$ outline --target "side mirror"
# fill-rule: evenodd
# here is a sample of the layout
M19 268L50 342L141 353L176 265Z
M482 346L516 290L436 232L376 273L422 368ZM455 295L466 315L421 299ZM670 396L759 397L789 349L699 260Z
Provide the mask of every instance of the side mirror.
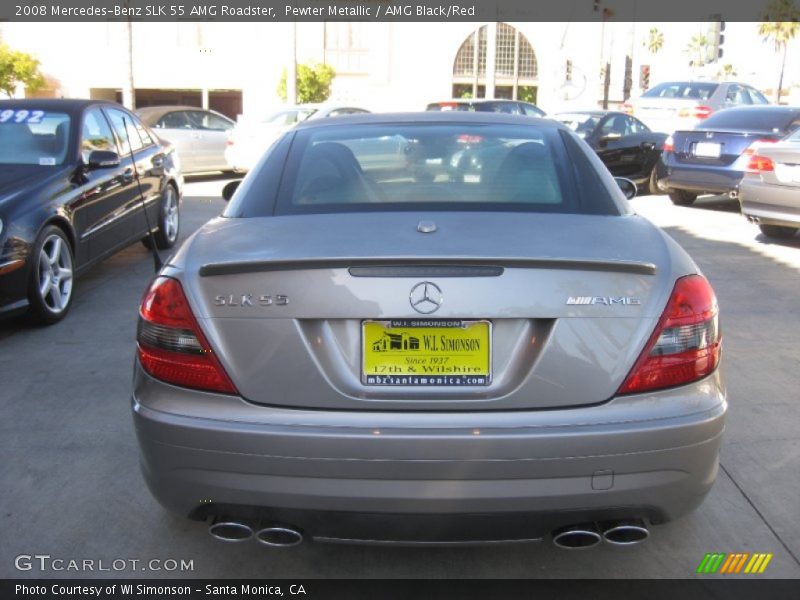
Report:
M615 181L627 199L631 199L635 197L637 193L637 187L635 183L629 179L621 177L614 177Z
M225 201L230 201L236 190L239 186L243 180L235 180L230 182L225 185L222 191L222 196Z
M87 167L91 170L95 169L110 168L116 167L120 165L120 157L116 152L103 150L95 150L90 152L87 162Z

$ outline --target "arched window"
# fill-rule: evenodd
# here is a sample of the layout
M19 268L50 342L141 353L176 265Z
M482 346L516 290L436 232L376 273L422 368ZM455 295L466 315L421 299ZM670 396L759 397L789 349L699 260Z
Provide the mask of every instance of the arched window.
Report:
M453 68L453 97L486 97L487 77L494 86L494 97L534 101L538 82L537 61L532 45L520 31L504 22L482 26L469 35L462 43L456 55ZM487 70L487 58L490 54L489 49L490 37L493 41L493 63Z

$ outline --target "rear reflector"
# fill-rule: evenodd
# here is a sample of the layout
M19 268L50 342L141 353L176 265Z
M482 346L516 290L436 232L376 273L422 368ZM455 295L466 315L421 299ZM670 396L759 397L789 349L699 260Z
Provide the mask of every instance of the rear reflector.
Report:
M238 393L216 357L199 327L180 284L177 280L166 277L157 277L145 294L141 304L137 335L138 358L145 371L153 377L172 384L201 390L233 394Z
M759 174L763 172L767 172L774 171L774 163L770 158L756 154L750 156L746 169L746 173Z
M663 145L662 150L666 152L673 152L674 150L674 143L673 136L669 135L665 140Z
M718 324L718 307L714 292L707 280L699 275L690 275L679 279L676 283L671 296L655 330L638 360L620 389L619 394L639 393L686 384L702 378L713 372L719 363L721 337Z

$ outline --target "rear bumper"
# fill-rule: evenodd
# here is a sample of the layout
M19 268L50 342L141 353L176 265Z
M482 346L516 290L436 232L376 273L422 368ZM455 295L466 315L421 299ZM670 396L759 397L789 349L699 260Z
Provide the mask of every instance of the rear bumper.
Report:
M740 185L740 199L742 214L749 217L757 217L759 223L796 227L800 227L800 188L796 187L766 184L758 179L754 181L745 178Z
M666 163L666 176L662 184L669 188L687 190L692 192L703 193L723 194L737 190L745 172L723 167L698 165L688 165L675 162L673 159L669 159Z
M275 519L303 528L309 537L357 540L444 541L481 541L538 538L559 526L589 520L640 517L661 523L696 509L710 489L717 474L719 449L727 405L718 372L698 383L655 394L618 398L600 406L566 410L523 412L426 413L319 411L254 406L238 398L188 391L152 380L136 366L133 410L144 477L157 500L171 511L198 518L218 514Z

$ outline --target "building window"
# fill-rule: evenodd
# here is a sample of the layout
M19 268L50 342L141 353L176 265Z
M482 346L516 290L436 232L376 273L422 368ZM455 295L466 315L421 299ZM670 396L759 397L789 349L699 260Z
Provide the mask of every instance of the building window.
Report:
M467 37L461 45L456 55L453 68L453 93L459 97L467 96L484 97L487 78L494 80L495 97L521 99L519 90L525 90L525 97L535 96L538 73L536 57L531 43L515 28L505 23L482 26ZM489 37L489 27L496 27L494 38L494 61L493 68L487 70L487 62Z
M363 23L331 22L325 22L325 63L333 67L338 75L367 75L366 57L368 52L366 31Z

